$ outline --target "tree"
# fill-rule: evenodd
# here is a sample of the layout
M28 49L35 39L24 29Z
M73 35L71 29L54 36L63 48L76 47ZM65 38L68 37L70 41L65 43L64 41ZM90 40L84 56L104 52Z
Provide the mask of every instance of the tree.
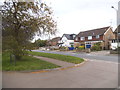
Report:
M52 17L52 13L53 13L50 7L48 7L45 3L37 2L19 2L19 0L7 0L9 1L5 1L3 7L2 5L2 10L0 11L2 15L2 27L3 45L3 50L9 50L11 54L15 55L15 57L18 61L24 54L24 50L25 51L29 49L30 41L31 40L35 37L34 36L36 33L42 35L40 34L45 34L46 32L50 32L50 34L55 34L56 30L56 23L53 19Z
M47 40L41 40L39 39L34 42L34 43L36 47L43 47L47 45Z

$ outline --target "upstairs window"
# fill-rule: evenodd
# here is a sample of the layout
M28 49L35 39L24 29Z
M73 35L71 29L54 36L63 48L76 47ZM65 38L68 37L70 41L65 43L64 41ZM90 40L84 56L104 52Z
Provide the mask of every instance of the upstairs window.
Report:
M76 35L73 35L73 39L75 39Z
M92 38L92 36L88 36L88 40L91 40Z
M78 37L76 37L75 40L78 41Z
M81 37L81 40L85 40L85 37Z
M96 35L96 38L100 38L100 35Z

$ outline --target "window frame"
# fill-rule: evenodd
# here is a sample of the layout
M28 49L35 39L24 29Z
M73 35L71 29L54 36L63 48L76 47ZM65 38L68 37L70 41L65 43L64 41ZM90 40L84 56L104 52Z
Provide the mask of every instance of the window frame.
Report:
M78 37L77 38L76 36L75 41L78 41Z
M88 36L88 40L92 40L92 36ZM91 37L91 38L90 39L90 37Z
M100 38L100 35L96 35L96 39Z
M80 37L81 42L82 41L85 40L85 37Z

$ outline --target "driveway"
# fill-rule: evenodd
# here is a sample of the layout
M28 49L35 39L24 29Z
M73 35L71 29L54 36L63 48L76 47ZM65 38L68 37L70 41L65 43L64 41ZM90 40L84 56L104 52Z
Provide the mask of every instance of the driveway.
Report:
M118 64L117 64L113 62L109 62L96 60L88 60L86 63L78 67L71 68L63 70L57 70L48 72L40 73L29 73L11 72L3 72L3 88L117 88L118 82Z
M34 50L32 51L39 52L52 53L56 54L60 54L74 56L88 59L96 60L100 60L114 62L118 62L118 55L113 54L115 55L111 54L109 54L109 51L93 52L91 53L78 53L70 52L56 51L42 51L38 50Z

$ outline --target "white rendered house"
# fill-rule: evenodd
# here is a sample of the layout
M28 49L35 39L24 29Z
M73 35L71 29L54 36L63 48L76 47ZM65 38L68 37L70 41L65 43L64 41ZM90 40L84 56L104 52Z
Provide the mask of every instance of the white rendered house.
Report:
M69 47L74 46L74 39L76 35L74 34L63 34L63 35L60 40L59 43L59 47Z

